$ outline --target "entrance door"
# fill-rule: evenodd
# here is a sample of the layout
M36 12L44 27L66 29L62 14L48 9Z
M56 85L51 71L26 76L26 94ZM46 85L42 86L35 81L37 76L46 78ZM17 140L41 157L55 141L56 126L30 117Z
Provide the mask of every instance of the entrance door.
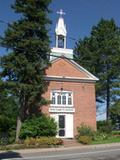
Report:
M64 137L65 135L65 115L59 115L58 120L59 132L58 133L60 137Z
M57 123L58 129L57 137L69 138L73 138L73 114L66 113L68 114L51 114L51 117L53 117Z

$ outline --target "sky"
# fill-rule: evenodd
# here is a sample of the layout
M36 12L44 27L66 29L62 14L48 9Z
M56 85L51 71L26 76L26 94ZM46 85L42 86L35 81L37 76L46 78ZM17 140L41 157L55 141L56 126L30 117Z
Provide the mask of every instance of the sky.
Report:
M120 28L120 0L53 0L53 1L50 5L50 10L51 8L52 12L49 16L52 21L52 25L50 25L50 31L51 47L54 47L55 45L54 33L55 27L56 24L59 16L56 12L60 10L61 9L63 9L66 14L65 14L64 18L67 28L67 48L74 48L75 44L75 42L81 38L82 40L85 36L89 36L93 25L97 25L101 18L108 19L114 18L115 21L118 27L119 26ZM1 19L2 20L6 22L11 22L17 20L19 17L14 12L9 5L13 4L14 0L0 0L0 36L3 36L4 32L7 27L6 23L1 23ZM6 49L0 48L0 55L4 55L6 53ZM103 115L102 118L105 118L105 115Z
M59 16L56 12L60 10L61 9L63 9L66 14L64 17L65 22L67 27L67 48L74 48L75 44L76 41L81 38L82 40L85 36L89 36L92 26L97 24L101 18L108 19L114 18L114 21L115 19L117 25L120 26L120 0L53 0L51 4L50 3L50 8L52 12L49 16L52 21L52 25L50 25L50 33L51 43L51 47L55 46L54 32L55 26L57 22ZM11 8L10 5L13 4L14 0L0 0L0 20L3 20L7 22L11 22L17 19L18 17ZM4 35L3 34L7 26L6 24L0 23L0 35ZM0 55L5 53L5 52L1 47L0 50Z

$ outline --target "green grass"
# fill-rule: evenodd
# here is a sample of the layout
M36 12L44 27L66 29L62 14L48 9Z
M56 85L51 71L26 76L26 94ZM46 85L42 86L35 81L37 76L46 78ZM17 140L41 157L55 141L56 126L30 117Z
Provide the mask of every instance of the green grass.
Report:
M120 135L120 130L116 131L112 131L112 135Z
M92 144L101 144L114 143L119 143L120 141L120 136L111 136L111 137L104 140L98 140L92 141Z

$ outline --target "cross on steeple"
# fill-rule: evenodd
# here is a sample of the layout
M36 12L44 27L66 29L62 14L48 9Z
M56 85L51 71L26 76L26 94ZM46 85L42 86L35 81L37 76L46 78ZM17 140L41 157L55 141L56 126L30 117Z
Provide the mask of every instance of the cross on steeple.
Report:
M62 9L59 10L61 11L57 11L57 14L60 14L61 18L63 14L64 15L65 15L65 11L64 13Z

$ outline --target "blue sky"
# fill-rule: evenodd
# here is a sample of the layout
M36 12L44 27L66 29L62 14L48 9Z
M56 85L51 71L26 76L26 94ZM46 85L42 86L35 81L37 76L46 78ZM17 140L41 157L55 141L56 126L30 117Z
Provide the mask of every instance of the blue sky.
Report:
M99 22L100 18L108 19L113 18L115 19L117 25L120 26L120 10L119 12L120 6L120 0L53 0L53 1L50 6L52 12L50 15L50 17L53 23L52 24L50 27L51 31L50 30L51 42L52 40L51 46L54 46L54 31L57 20L59 16L56 13L58 10L63 9L66 13L65 17L64 15L65 22L67 26L68 37L67 38L67 47L70 48L74 48L75 42L75 40L72 40L71 37L77 40L80 38L84 38L85 36L89 36L92 26L97 24ZM7 22L12 22L12 21L17 19L18 17L13 11L10 7L10 5L15 1L13 0L0 0L0 20L3 20ZM0 23L0 35L4 35L3 34L6 28L6 24ZM5 52L1 47L0 50L0 55L4 54Z
M62 8L66 13L65 17L64 15L65 22L67 26L68 37L67 40L67 47L70 48L74 48L75 42L75 40L73 40L69 37L71 37L77 40L76 41L80 38L84 38L85 36L89 36L92 26L97 24L101 18L108 19L114 18L114 21L115 19L117 25L120 26L120 0L53 0L53 1L50 6L52 12L50 15L50 19L51 19L53 23L50 27L51 31L50 30L51 42L52 40L51 46L55 46L54 37L54 31L57 20L59 16L55 13ZM14 1L15 0L0 0L0 20L3 20L7 22L11 22L17 19L19 17L13 11L10 6ZM3 23L0 23L0 35L3 35L7 25ZM0 49L0 55L2 55L6 53L5 49L1 48ZM103 116L100 116L100 118L104 118L104 114Z
M60 9L61 7L66 13L65 17L64 15L66 26L67 24L68 38L68 46L69 48L73 48L75 43L75 41L73 41L68 37L72 37L78 40L80 38L82 38L86 36L89 36L92 26L97 24L100 19L102 18L107 19L114 18L116 22L117 25L120 26L120 0L54 0L52 4L51 3L51 8L53 11L51 17L53 21L52 31L54 29L56 21L57 21L58 15L56 15L56 11Z

